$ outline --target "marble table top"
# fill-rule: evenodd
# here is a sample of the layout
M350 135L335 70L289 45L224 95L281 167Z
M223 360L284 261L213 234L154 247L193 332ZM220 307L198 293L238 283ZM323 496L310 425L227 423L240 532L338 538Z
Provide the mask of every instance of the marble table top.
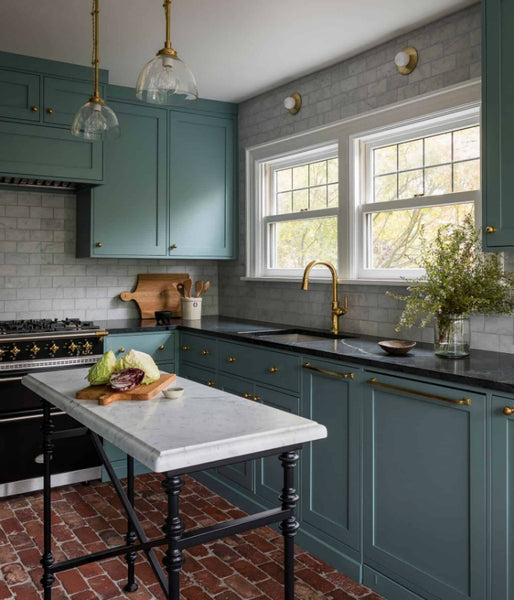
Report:
M87 384L85 380L87 369L72 369L33 374L24 377L22 383L38 395L63 411L155 472L171 471L181 469L186 473L190 468L208 463L300 444L327 437L326 428L316 422L182 378L177 378L174 386L185 388L185 394L178 400L167 399L161 394L149 401L119 401L103 407L94 400L77 400L74 395Z

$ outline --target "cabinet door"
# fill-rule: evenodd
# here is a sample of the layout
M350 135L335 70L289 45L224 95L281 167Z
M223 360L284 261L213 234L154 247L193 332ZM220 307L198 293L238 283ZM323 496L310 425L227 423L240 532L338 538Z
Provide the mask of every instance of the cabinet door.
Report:
M40 79L38 75L24 73L0 69L0 117L30 121L40 121L40 108L39 104L40 90Z
M92 84L89 82L82 82L73 80L44 77L44 106L42 106L42 112L43 122L47 124L70 127L72 123L74 116L81 106L85 104L92 95ZM100 93L103 98L103 86L101 86Z
M486 506L485 473L485 395L376 373L366 384L364 416L363 549L365 564L428 599L450 600L465 599L482 600L486 597L485 582L486 549L485 538ZM471 405L456 404L467 399Z
M253 491L253 485L254 461L248 461L216 468L218 474L232 482L237 484L247 490ZM242 396L250 401L254 401L255 393L254 383L248 380L228 377L221 374L218 378L218 385L223 391L237 395Z
M503 411L505 407L514 408L514 400L494 396L492 400L491 455L491 490L492 488L491 545L492 550L491 571L492 600L514 600L514 551L511 544L514 539L514 415L506 416Z
M170 151L169 166L170 188L170 244L169 257L220 258L233 258L234 243L233 238L235 204L234 193L234 123L232 119L181 112L172 112L170 124Z
M277 506L279 502L279 496L283 487L283 471L282 464L277 455L256 460L256 494L267 501L268 504L273 507ZM276 390L262 386L256 386L255 391L255 397L258 401L263 403L268 406L294 414L299 414L299 410L300 400L298 396L294 396L280 392ZM299 474L299 469L295 468L295 476ZM298 477L296 484L298 487Z
M482 3L483 11L482 109L483 143L482 172L482 189L483 227L496 227L496 232L484 233L484 249L503 249L514 246L514 204L511 197L514 184L514 146L512 142L514 135L514 74L510 64L514 50L514 39L512 32L514 25L514 4L509 0L488 0Z
M211 387L219 387L217 384L217 379L216 372L209 369L204 369L193 364L189 364L180 362L179 371L180 376Z
M121 129L121 138L104 142L105 160L105 171L104 184L92 190L91 223L91 256L132 257L165 257L166 251L166 110L115 102L111 102L110 106L118 117Z
M304 368L303 375L302 416L327 426L328 437L305 446L302 452L301 475L301 495L302 525L308 532L328 544L343 550L342 545L355 549L360 547L359 535L360 505L360 448L360 402L356 393L358 389L352 380ZM337 373L343 375L351 373L352 369L345 365L310 359L309 364L314 368Z
M132 349L147 353L151 355L155 362L160 363L165 363L174 362L175 358L175 333L167 331L150 332L127 334L112 334L107 336L104 341L104 351L112 350L118 359L127 352Z

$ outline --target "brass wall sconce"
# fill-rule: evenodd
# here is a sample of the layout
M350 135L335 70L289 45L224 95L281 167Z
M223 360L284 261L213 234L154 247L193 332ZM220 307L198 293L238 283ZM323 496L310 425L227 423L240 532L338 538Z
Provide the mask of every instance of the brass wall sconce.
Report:
M411 73L416 68L418 61L418 51L413 47L406 47L401 51L397 53L394 60L397 67L399 73L403 75L407 75Z
M284 107L293 115L297 114L300 110L302 105L302 99L299 93L296 92L284 99Z

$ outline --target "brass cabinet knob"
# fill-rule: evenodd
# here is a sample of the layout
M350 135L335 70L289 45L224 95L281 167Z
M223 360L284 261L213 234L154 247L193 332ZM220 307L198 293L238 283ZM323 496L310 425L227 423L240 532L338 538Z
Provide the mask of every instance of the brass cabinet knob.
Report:
M182 349L183 351L187 351L191 350L190 346L186 345L184 345L183 347L182 345Z
M261 397L259 396L254 396L253 399L255 402L259 402L261 399Z
M54 112L55 111L51 108L48 108L47 111L48 114L53 114Z
M125 352L125 348L124 347L120 347L122 348L119 348L117 352L119 353L123 353Z
M202 350L201 353L202 356L206 356L210 354L210 351L208 350Z
M208 381L207 384L209 387L213 387L215 386L215 382L213 381Z
M231 356L229 358L228 356L228 361L229 363L233 363L236 362L236 358Z
M170 246L170 250L176 249L177 248L177 244L173 244Z
M33 105L35 106L31 106L31 111L34 112L38 112L38 106Z
M503 413L507 416L511 416L513 413L514 415L514 407L505 406L503 410Z
M497 232L497 228L493 226L486 226L485 231L488 234L496 233Z
M274 373L278 372L278 367L273 366L269 368L269 373L273 374Z
M161 344L161 345L158 346L158 350L160 351L164 350L165 346Z
M246 399L251 399L253 396L253 394L248 393L244 393L243 396Z
M39 353L40 349L34 342L34 344L31 349L30 347L30 352L33 356L34 357Z
M97 242L96 245L96 247L102 247L102 243L101 242Z

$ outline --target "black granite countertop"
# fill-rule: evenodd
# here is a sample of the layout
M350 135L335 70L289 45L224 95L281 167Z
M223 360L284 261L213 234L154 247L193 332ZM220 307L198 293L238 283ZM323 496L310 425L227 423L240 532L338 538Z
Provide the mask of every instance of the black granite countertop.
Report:
M419 343L407 356L392 356L384 352L376 343L382 338L366 336L346 337L342 339L326 339L315 341L289 343L273 341L261 336L252 336L252 332L294 330L295 326L235 319L220 316L205 317L200 321L185 321L173 318L170 325L160 326L153 320L128 319L97 322L100 326L113 334L152 331L161 331L178 329L284 350L299 352L325 358L342 360L369 368L380 368L402 373L422 376L444 381L514 393L514 354L509 354L476 350L472 350L471 355L464 359L455 360L440 358L434 355L432 345ZM315 335L318 330L309 330Z

